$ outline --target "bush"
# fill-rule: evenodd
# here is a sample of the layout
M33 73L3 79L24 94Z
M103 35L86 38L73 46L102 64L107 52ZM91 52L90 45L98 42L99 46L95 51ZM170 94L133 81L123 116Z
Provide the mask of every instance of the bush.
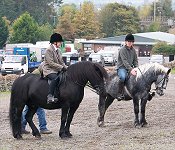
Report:
M167 56L171 55L175 55L175 46L173 45L169 45L165 42L159 42L155 45L154 46L152 50L152 53L155 54L161 54Z

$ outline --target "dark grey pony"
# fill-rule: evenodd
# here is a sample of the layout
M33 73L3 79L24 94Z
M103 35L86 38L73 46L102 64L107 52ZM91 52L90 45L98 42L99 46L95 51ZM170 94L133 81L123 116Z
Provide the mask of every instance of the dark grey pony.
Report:
M124 92L125 100L133 100L135 117L134 124L136 126L141 125L142 127L147 124L145 117L145 110L146 104L148 100L151 100L153 95L150 94L152 84L155 83L155 89L157 94L161 96L164 95L164 91L162 90L166 89L167 84L169 75L171 69L167 68L162 65L155 63L153 64L146 64L142 65L137 68L137 76L130 76L125 85ZM104 103L100 103L103 105L99 106L99 111L100 115L98 118L98 122L97 122L99 126L103 126L104 124L104 117L105 113L108 108L112 103L117 96L118 93L116 93L117 91L119 78L115 72L114 74L110 75L110 77L106 84L106 88L107 94L105 98L104 96ZM140 113L141 111L140 118L139 117L139 101L141 100L140 106L141 108Z

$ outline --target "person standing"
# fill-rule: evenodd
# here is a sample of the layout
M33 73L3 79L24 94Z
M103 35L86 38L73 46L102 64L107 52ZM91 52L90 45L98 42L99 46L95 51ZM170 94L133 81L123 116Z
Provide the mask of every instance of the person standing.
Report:
M39 107L36 112L39 122L39 127L41 135L42 134L50 134L53 132L47 129L47 124L46 120L45 113L44 109ZM27 122L25 118L26 115L28 110L28 106L26 105L23 110L22 115L22 133L25 134L29 134L30 132L25 130L27 123Z
M52 103L57 102L57 98L54 98L54 94L55 88L58 82L59 82L59 78L58 76L62 70L63 72L67 70L67 66L64 63L62 58L61 51L60 47L63 41L63 40L62 36L59 33L55 33L51 35L50 40L50 45L47 49L45 54L44 61L42 65L43 72L43 76L48 78L51 82L49 86L49 89L47 99L47 103Z
M118 55L117 68L117 73L119 77L119 87L117 92L118 94L117 98L119 101L123 99L124 99L123 91L124 85L125 82L128 74L131 74L135 76L137 73L136 69L134 68L138 66L138 58L135 50L133 46L135 40L133 35L131 34L127 34L125 38L125 44L120 50Z

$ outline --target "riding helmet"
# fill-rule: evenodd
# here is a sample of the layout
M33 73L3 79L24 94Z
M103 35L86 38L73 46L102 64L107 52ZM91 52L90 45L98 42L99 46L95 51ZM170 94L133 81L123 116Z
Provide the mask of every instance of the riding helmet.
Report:
M50 43L59 42L63 42L63 40L62 36L58 33L55 33L51 35L50 39Z
M127 34L125 38L125 42L126 41L134 42L134 36L131 34Z

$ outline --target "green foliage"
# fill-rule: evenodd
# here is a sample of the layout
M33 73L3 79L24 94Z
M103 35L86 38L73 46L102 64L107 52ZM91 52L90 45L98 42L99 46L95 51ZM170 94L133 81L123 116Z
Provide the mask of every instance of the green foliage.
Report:
M6 16L9 20L13 21L17 16L17 12L15 7L15 3L17 3L13 0L0 0L0 16Z
M154 22L149 26L148 30L149 32L153 32L160 31L161 27L159 22Z
M163 42L159 42L155 45L154 46L152 50L152 53L155 54L162 54L166 56L171 55L175 55L175 46L173 45L168 45L167 43Z
M97 19L97 15L95 11L93 3L88 1L86 1L81 5L81 9L78 11L77 12L74 19L74 24L75 34L76 38L84 38L90 40L88 39L93 39L101 36L100 33L100 24Z
M50 39L50 37L53 32L53 27L48 23L45 24L39 27L39 31L38 40L36 41L49 41Z
M0 18L0 47L1 49L6 42L8 37L9 32L8 27L5 21L1 16Z
M15 21L12 26L13 31L11 36L10 39L10 43L34 43L38 40L39 34L39 27L35 20L31 17L29 13L26 12L17 19Z
M150 16L151 10L151 5L144 5L140 7L138 11L139 11L139 18L144 18Z
M175 74L175 68L173 68L172 70L171 68L171 73L174 74Z
M161 16L172 17L173 15L172 4L172 0L160 0L156 2L156 16ZM154 13L154 1L151 6L151 14L153 17Z
M5 16L11 21L13 21L21 15L26 12L26 11L30 13L33 18L41 25L47 23L47 22L52 23L53 23L53 16L55 16L57 15L55 9L55 7L58 7L63 3L62 0L1 0L0 3L0 14L1 16Z
M61 34L62 36L63 34L64 39L67 40L72 40L74 39L74 35L75 29L74 30L73 20L75 16L76 10L76 6L74 5L63 5L60 10L60 14L61 14L58 20L59 20L59 22L55 30L57 32Z
M101 24L102 24L102 32L106 34L107 37L112 36L113 36L130 33L135 33L139 31L140 31L139 20L138 13L135 8L116 3L110 3L112 4L107 4L101 11L99 15L99 19Z

